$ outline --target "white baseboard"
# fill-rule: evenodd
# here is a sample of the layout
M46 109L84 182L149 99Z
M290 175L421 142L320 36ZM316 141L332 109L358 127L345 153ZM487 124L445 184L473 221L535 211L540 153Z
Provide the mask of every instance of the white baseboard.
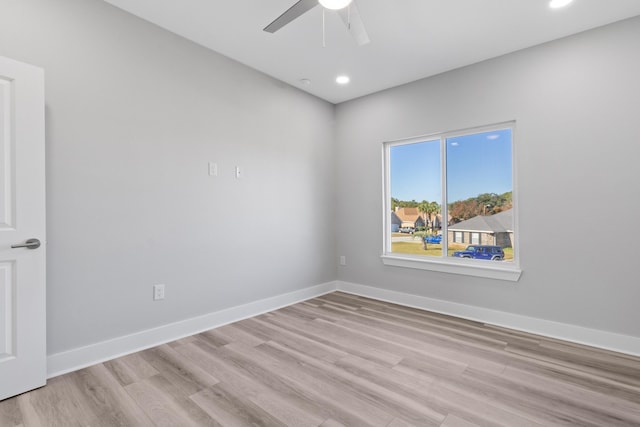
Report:
M51 378L66 373L169 342L267 312L335 291L337 286L337 282L330 282L256 301L151 329L55 354L49 355L47 359L47 377Z
M151 329L51 355L47 359L47 377L51 378L66 373L192 335L227 324L248 318L338 290L356 295L453 316L572 342L633 355L640 356L640 338L535 318L494 310L352 283L340 281L334 281L279 295Z
M484 308L404 293L347 282L337 281L337 290L356 295L453 316L521 331L618 352L636 356L640 356L640 338L567 324L530 317Z

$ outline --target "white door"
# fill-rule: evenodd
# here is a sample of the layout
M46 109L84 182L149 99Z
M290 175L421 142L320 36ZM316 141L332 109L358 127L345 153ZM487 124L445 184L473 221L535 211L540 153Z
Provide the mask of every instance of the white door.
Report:
M6 58L0 57L0 400L44 385L46 380L45 216L44 131L44 74L42 69ZM35 239L42 243L38 248Z

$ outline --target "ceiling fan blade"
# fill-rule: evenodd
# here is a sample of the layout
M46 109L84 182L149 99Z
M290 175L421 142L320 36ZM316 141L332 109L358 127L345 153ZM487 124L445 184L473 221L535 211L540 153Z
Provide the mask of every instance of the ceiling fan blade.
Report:
M355 1L352 1L350 5L346 8L339 10L338 13L348 30L356 41L358 45L363 45L368 44L370 40L363 23Z
M270 33L273 33L277 31L306 12L319 5L318 0L299 0L291 7L282 14L266 27L263 30Z

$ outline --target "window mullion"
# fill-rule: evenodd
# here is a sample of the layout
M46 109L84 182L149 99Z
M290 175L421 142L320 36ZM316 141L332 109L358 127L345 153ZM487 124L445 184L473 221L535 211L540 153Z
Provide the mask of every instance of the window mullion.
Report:
M441 168L441 211L442 219L441 223L442 231L442 257L445 258L448 253L448 216L447 193L447 184L446 179L447 175L446 146L446 138L443 136L440 137Z

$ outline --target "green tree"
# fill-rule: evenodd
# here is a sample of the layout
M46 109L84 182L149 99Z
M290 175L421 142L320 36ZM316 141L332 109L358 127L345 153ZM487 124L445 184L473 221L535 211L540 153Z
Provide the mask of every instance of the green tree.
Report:
M425 221L426 227L431 229L433 232L433 226L432 215L440 212L440 206L437 202L433 201L429 202L430 201L423 200L418 207L419 211L424 214Z
M400 207L400 201L397 199L392 197L391 200L391 210L394 211L395 211L397 207Z
M419 203L415 200L410 200L412 201L399 201L399 206L402 207L409 207L414 208L418 207Z
M430 217L428 216L429 208L430 203L428 201L424 200L418 204L418 211L422 214L425 221L425 229L426 231L429 227L429 223L430 223L429 219Z

